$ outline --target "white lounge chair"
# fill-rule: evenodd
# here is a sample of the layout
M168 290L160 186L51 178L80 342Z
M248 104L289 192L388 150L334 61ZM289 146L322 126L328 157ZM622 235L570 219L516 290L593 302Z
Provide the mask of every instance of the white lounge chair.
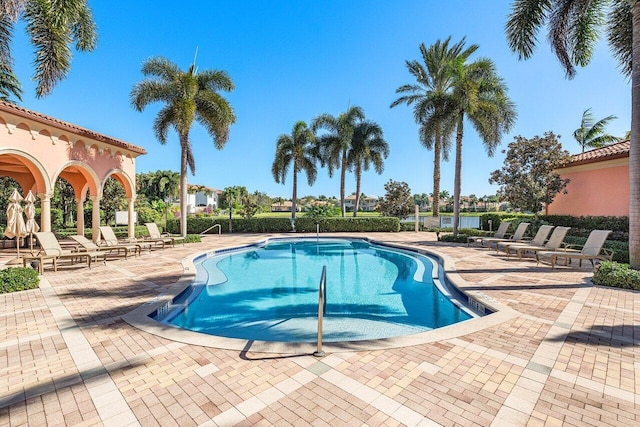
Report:
M506 234L511 224L510 222L501 222L498 228L492 237L499 238L505 238L507 234ZM488 236L469 236L467 239L467 243L468 245L472 243L476 244L481 243L483 239Z
M144 223L149 233L148 239L157 241L162 239L165 243L169 243L173 248L176 242L180 242L184 244L185 237L172 235L168 233L160 233L160 232L156 223Z
M612 230L593 230L589 235L585 244L581 246L577 245L567 245L564 250L554 251L542 251L536 253L536 259L539 264L541 257L549 257L552 268L555 267L558 258L565 258L565 266L569 263L571 259L579 259L579 266L582 266L582 260L589 260L594 267L596 260L612 260L614 252L602 247ZM580 250L576 249L580 246Z
M547 240L549 234L554 227L550 225L541 225L536 234L532 240L525 242L512 242L508 241L498 242L496 246L496 251L504 251L508 257L510 254L512 249L514 250L521 246L533 246L542 247Z
M481 242L481 246L490 247L494 244L496 244L496 246L498 242L510 241L508 242L521 242L528 227L531 224L526 222L521 222L516 229L513 235L509 238L503 237L505 238L491 237L487 238L483 238Z
M41 275L44 270L44 261L51 260L53 264L54 272L57 271L57 261L61 259L71 259L73 263L77 259L84 259L90 269L92 260L101 256L106 263L106 254L98 251L66 251L62 249L55 235L51 232L36 232L35 235L41 249L36 253L26 254L22 257L24 267L30 261L37 260L39 263L38 268Z

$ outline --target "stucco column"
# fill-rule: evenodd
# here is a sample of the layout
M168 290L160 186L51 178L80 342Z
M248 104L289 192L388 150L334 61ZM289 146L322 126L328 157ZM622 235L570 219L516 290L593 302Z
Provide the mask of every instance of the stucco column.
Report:
M84 198L80 197L75 198L76 203L77 215L76 221L77 219L77 234L80 235L84 236Z
M92 216L92 238L93 242L97 244L99 240L100 213L100 200L101 200L98 196L94 195L90 195L90 199L91 199L93 203Z
M43 193L39 193L38 195L41 201L41 210L40 227L42 231L51 232L51 194Z
M135 237L135 231L134 212L134 208L135 198L127 198L128 208L128 238L130 239L134 239Z

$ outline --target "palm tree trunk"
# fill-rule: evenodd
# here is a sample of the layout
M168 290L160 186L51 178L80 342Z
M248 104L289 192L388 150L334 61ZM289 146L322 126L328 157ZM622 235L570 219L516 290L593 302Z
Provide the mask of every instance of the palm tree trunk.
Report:
M436 129L434 145L434 164L433 187L433 202L432 213L433 217L439 217L439 204L440 182L440 172L441 150L441 139L442 139L440 130Z
M454 237L457 237L458 233L458 229L460 210L461 177L462 151L463 126L464 116L464 111L459 114L458 122L456 140L455 174L454 177L454 199L453 203L454 207L453 232Z
M291 213L292 228L295 227L295 223L297 206L297 168L294 161L293 174L293 178L292 201L292 215Z
M632 116L630 146L629 171L630 194L629 209L629 256L631 268L640 269L640 2L634 1L631 8L632 15L633 31L632 37L633 43L632 76Z
M346 150L343 150L342 157L341 175L340 184L340 195L342 215L343 218L346 217L345 194L345 183L347 164Z
M353 217L356 217L359 208L360 200L361 178L361 166L358 164L355 171L356 177L356 196Z
M180 179L180 234L185 237L187 233L187 176L188 178L187 169L187 148L188 135L180 135L181 147L181 156Z

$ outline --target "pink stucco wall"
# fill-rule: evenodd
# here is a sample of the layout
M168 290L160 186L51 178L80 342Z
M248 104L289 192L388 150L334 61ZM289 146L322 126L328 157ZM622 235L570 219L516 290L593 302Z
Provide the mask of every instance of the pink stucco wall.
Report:
M630 192L629 185L629 165L623 165L607 167L604 163L600 169L586 170L569 173L561 173L562 178L569 178L571 181L566 188L567 194L558 194L553 203L548 206L547 214L558 215L591 216L628 216Z

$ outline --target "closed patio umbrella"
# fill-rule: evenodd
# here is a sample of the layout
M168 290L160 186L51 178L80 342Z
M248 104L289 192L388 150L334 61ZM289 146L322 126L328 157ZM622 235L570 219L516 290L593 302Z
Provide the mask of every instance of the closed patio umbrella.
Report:
M23 210L19 202L24 199L15 188L9 199L10 202L7 208L7 226L4 232L4 235L10 238L16 237L17 255L19 258L19 238L27 235L26 226L22 214Z
M24 208L26 219L25 227L26 231L30 236L30 250L34 249L33 248L33 239L32 234L40 230L39 226L35 220L35 204L36 198L30 189L27 195L24 200L25 200L26 204Z

